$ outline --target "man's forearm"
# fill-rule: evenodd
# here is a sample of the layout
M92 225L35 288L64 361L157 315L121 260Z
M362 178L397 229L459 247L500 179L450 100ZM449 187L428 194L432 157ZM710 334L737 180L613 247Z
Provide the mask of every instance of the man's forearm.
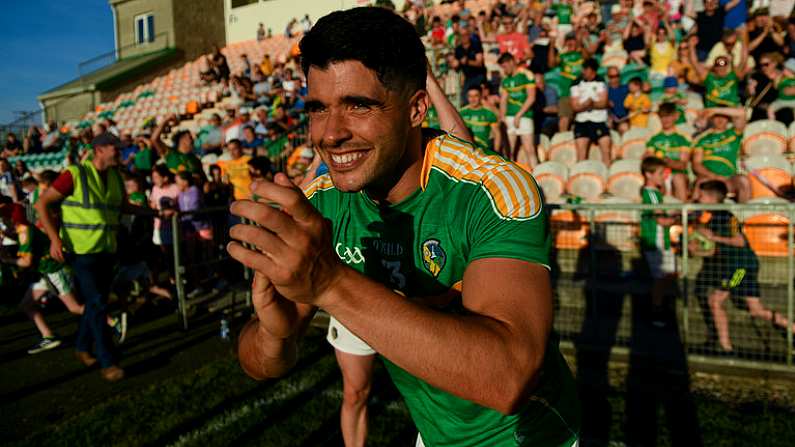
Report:
M239 336L238 353L240 363L245 372L250 376L258 380L281 377L289 371L295 364L297 356L297 342L296 338L278 339L270 335L260 325L259 319L252 319L244 327Z
M506 322L477 314L457 315L442 313L421 305L350 269L346 269L332 286L328 288L319 304L349 329L358 335L375 350L406 371L436 387L462 398L504 413L515 412L528 389L535 385L543 361L548 334L527 340L529 336Z

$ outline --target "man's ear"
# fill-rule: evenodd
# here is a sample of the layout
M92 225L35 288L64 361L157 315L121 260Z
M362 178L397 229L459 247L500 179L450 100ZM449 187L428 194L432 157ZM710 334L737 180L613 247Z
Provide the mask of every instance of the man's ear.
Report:
M421 127L424 121L431 104L429 95L427 91L422 89L414 93L409 101L410 117L409 115L410 121L412 127Z

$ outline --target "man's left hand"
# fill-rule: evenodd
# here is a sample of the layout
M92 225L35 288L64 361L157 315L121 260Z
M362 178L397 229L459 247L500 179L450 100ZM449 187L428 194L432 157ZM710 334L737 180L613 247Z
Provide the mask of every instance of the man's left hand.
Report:
M248 219L255 224L236 224L230 231L231 238L241 242L231 242L227 248L232 257L268 278L281 296L295 302L317 305L320 297L339 276L344 267L332 247L332 233L330 223L317 212L301 191L283 174L277 174L273 182L261 181L252 184L252 193L259 197L258 201L243 200L234 202L230 208L232 213L242 218ZM242 243L250 244L254 249L244 247Z

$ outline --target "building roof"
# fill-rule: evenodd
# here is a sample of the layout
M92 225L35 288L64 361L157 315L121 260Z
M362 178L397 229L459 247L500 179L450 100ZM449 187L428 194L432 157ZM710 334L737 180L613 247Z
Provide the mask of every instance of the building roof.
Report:
M75 94L88 91L104 90L138 75L176 56L178 52L175 48L166 48L151 53L122 59L110 65L98 69L92 72L46 91L37 97L39 101Z

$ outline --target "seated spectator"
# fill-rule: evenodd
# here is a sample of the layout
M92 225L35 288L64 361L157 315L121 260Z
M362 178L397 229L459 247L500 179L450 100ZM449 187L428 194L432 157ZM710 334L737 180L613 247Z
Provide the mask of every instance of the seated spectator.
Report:
M13 168L6 158L0 158L0 195L10 197L15 202L19 202L20 195L19 193L17 179L15 178Z
M583 63L582 76L571 88L571 106L575 114L574 123L574 135L578 162L588 158L588 151L591 144L598 144L602 157L602 163L610 164L612 143L610 132L607 126L608 118L608 107L607 86L602 79L597 76L598 64L595 59L588 59Z
M647 128L649 117L651 110L651 101L648 95L642 91L643 83L639 77L633 77L628 84L629 93L625 99L624 105L628 112L628 117L630 128Z
M672 76L676 77L677 81L685 86L685 87L699 85L701 82L690 58L690 44L687 40L679 42L675 60L671 61L670 71Z
M710 51L721 39L722 31L724 28L725 11L719 7L718 0L704 0L704 10L698 13L695 19L695 29L690 31L695 34L695 38L692 44L696 57L697 61L705 61Z
M693 154L693 171L697 178L697 185L706 181L718 180L726 184L728 191L735 194L737 201L743 203L749 201L751 192L749 178L738 173L738 159L741 153L743 133L746 124L745 109L741 108L714 108L705 110L705 114L711 123L711 129L701 136L696 144ZM734 127L729 127L730 119Z
M43 151L42 139L47 135L37 126L30 126L23 142L23 152L26 154L35 154Z
M221 153L223 141L223 134L222 121L220 115L214 113L210 118L207 124L199 129L194 145L200 154L204 155L212 153L219 154Z
M706 66L710 66L714 65L718 57L723 56L728 57L736 71L739 78L744 78L745 74L755 67L755 62L753 58L749 57L748 48L744 43L740 41L736 31L728 29L724 31L720 42L713 47L709 54L706 62Z
M771 118L775 120L775 111L771 106L776 100L780 98L779 86L786 88L788 83L780 68L782 58L779 53L765 53L760 57L759 62L758 69L752 73L746 85L746 93L748 98L747 105L752 110L751 121Z
M739 91L739 80L738 71L733 70L731 62L727 56L719 56L711 70L707 70L702 63L698 62L695 57L694 51L691 51L691 61L695 68L700 80L703 84L705 89L704 106L708 108L715 107L735 107L740 104Z
M672 195L683 202L687 201L689 196L688 179L688 171L692 142L685 136L676 131L676 124L679 113L675 104L670 102L665 102L660 105L658 112L662 127L661 131L649 139L646 144L647 150L647 156L655 157L663 161L670 180Z
M629 87L621 83L621 78L619 69L614 66L607 67L608 87L609 113L609 118L611 123L611 127L618 131L622 134L629 129L628 111L625 106L625 101L629 93Z
M248 169L248 162L252 157L243 153L243 148L240 140L234 139L227 143L225 157L217 162L218 165L221 169L225 183L232 185L235 200L241 200L250 198L250 189L251 179Z
M31 174L24 160L20 158L21 159L17 159L14 165L13 173L16 178L21 180L27 178Z
M503 32L497 34L496 39L499 46L499 50L500 54L508 53L512 55L519 64L528 57L529 44L527 35L517 32L516 27L515 17L511 16L503 16L501 20L503 25Z
M459 33L460 44L455 49L455 57L464 76L464 83L462 87L462 93L461 104L466 103L465 93L471 86L478 86L486 80L486 72L483 49L480 43L471 39L471 35L469 31L465 29L461 29Z
M260 150L264 148L264 140L256 135L254 128L250 125L243 126L243 138L240 140L245 153L251 154L253 156L259 155Z
M260 156L250 158L248 163L249 169L249 175L252 180L256 180L263 179L271 181L273 178L272 166L268 157Z
M22 144L17 138L16 134L12 132L8 132L6 136L6 141L4 145L2 153L2 157L6 158L13 157L20 155L22 151Z
M273 74L273 65L270 58L270 54L265 54L262 61L259 66L263 76L268 77Z

